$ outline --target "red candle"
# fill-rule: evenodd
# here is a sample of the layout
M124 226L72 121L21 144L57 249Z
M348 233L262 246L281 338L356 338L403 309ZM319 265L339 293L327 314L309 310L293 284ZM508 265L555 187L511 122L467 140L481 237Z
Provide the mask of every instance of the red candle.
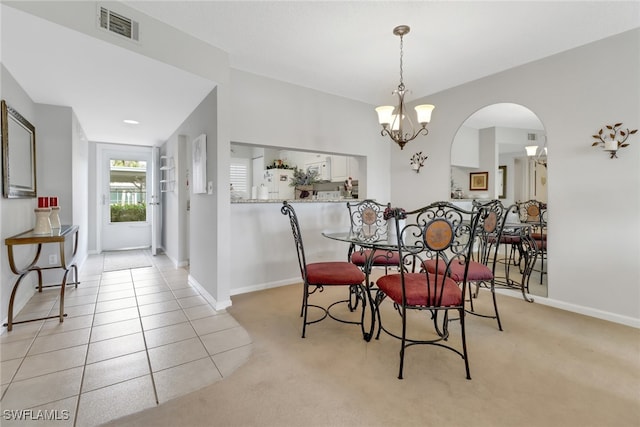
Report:
M49 201L48 197L38 197L38 208L45 208L49 207Z
M57 207L58 205L58 198L56 197L50 197L49 200L49 206L52 207Z

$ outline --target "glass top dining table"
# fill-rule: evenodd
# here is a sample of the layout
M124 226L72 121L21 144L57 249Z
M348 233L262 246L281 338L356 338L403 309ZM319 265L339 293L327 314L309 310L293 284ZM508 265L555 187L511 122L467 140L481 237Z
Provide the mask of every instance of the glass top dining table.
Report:
M391 257L392 252L398 250L398 243L394 238L388 239L386 233L382 234L374 233L370 235L366 235L360 230L349 230L351 231L327 232L322 232L323 236L330 239L356 245L359 251L365 255L365 261L362 269L366 277L367 300L369 304L371 315L371 323L369 331L364 333L364 340L370 341L375 327L377 314L375 308L374 299L371 293L374 286L370 279L370 276L376 259L380 257Z

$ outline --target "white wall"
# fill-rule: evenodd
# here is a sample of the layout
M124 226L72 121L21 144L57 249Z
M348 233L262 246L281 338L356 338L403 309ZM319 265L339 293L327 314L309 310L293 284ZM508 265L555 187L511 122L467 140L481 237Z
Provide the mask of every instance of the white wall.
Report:
M17 277L12 273L9 266L7 248L4 243L4 239L33 228L35 223L34 209L37 205L36 199L5 199L3 196L0 200L1 237L0 248L1 267L0 317L4 323L7 319L10 294ZM0 63L0 97L5 100L36 128L36 152L38 155L39 139L39 123L36 114L36 106L27 94L4 66ZM16 297L14 313L23 305L34 292L33 285L36 281L37 276L31 273L21 284ZM17 250L15 254L18 267L23 266L31 260L35 254L35 247L28 246ZM36 168L36 186L44 179Z
M42 196L57 196L60 204L60 219L63 224L77 224L80 228L79 241L76 262L80 265L87 256L87 239L88 233L87 210L87 172L88 150L84 134L71 108L33 103L7 69L1 66L1 97L33 124L36 130L36 165L37 195ZM9 199L1 198L0 202L2 214L1 240L30 229L36 224L33 210L37 204L36 199ZM17 277L8 268L6 245L2 244L2 260L0 316L3 320L7 317L9 298ZM33 284L38 275L32 273L21 283L14 306L15 314L34 292ZM17 261L18 267L24 266L26 261L30 261L35 251L35 245L17 248ZM48 244L43 246L39 265L48 267L48 254L58 254L58 244ZM62 277L62 270L51 270L43 272L43 283L58 283Z
M640 73L640 29L631 31L447 90L416 101L436 104L428 137L416 139L402 151L392 151L392 169L398 169L414 151L422 151L430 157L420 174L411 173L407 168L392 174L393 202L410 208L439 199L447 199L449 188L448 169L451 143L458 128L468 116L483 106L499 102L511 102L524 105L537 114L547 131L549 160L548 166L549 194L548 300L538 301L591 315L640 326L640 214L640 139L637 134L629 138L630 146L620 150L618 159L610 160L602 150L591 147L593 133L605 125L621 122L633 129L640 126L640 98L638 94L638 77ZM623 58L619 66L603 68L594 65L594 58ZM415 199L418 188L421 196Z
M286 147L296 150L335 152L367 157L367 167L360 171L360 186L366 185L366 196L387 202L391 192L389 170L389 154L391 146L386 138L381 137L373 106L232 69L231 141L265 146ZM230 245L231 294L300 280L289 222L280 212L281 203L231 205L230 229L233 233ZM328 260L346 260L347 247L321 236L320 232L328 228L347 229L349 224L346 203L299 203L296 207L304 217L300 219L306 246L310 253L309 261Z
M374 107L370 105L237 70L232 70L231 79L231 141L264 146L284 147L315 152L340 153L347 155L367 156L366 170L359 170L359 186L365 190L367 197L388 200L391 189L389 177L389 155L391 147L386 138L381 136Z
M233 236L230 247L231 256L231 278L230 289L231 295L300 282L300 274L289 218L281 213L282 203L267 203L245 204L231 204ZM305 251L308 262L347 260L348 245L322 237L321 232L330 230L339 231L348 229L349 219L345 202L321 203L291 202L297 213L304 241Z
M220 208L216 194L226 190L227 204L227 212L229 203L228 176L226 184L221 182L218 177L218 168L224 169L228 175L228 165L217 155L218 137L218 89L214 89L198 106L169 139L162 150L167 154L175 156L175 162L178 168L176 174L180 181L176 186L182 191L186 191L186 184L180 180L186 179L187 168L192 174L191 151L191 142L202 133L207 135L207 181L213 181L215 188L214 194L189 194L191 210L189 214L190 232L188 236L183 235L186 230L186 197L182 204L180 194L164 193L165 208L163 209L167 255L177 264L186 263L185 254L182 250L185 241L189 242L190 282L203 288L214 299L218 308L228 304L228 280L220 280L220 275L227 271L228 264L220 266L218 243L223 242L228 253L229 238L221 238L218 228ZM222 224L227 228L228 220ZM227 152L230 147L227 140ZM187 191L192 192L192 187Z

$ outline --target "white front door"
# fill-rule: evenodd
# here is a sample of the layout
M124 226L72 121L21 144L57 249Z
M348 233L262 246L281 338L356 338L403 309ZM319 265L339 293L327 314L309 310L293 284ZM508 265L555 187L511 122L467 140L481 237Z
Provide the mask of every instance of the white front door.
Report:
M102 169L101 180L102 203L101 210L102 217L100 238L102 251L138 248L147 248L151 246L151 235L153 220L150 203L151 199L152 177L152 147L137 147L129 146L121 148L115 148L111 147L102 150L100 163Z

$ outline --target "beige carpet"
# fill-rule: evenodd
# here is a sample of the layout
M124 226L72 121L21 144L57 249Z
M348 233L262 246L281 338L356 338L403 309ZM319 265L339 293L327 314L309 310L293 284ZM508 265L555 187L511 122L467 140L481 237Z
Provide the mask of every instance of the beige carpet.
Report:
M296 285L236 296L229 311L250 333L254 341L254 353L247 363L229 377L204 389L146 411L112 422L113 426L496 426L640 426L640 331L635 329L503 296L499 300L505 330L499 333L494 320L467 316L468 342L472 380L465 380L463 360L454 353L437 347L414 346L407 350L404 380L397 380L399 342L383 333L381 340L363 341L357 326L339 324L329 319L308 327L306 339L300 339L301 323L299 315L301 288ZM475 306L489 310L489 295L485 289ZM459 343L459 324L452 324L452 343ZM386 303L384 317L391 320L395 315ZM313 297L328 298L332 289Z

